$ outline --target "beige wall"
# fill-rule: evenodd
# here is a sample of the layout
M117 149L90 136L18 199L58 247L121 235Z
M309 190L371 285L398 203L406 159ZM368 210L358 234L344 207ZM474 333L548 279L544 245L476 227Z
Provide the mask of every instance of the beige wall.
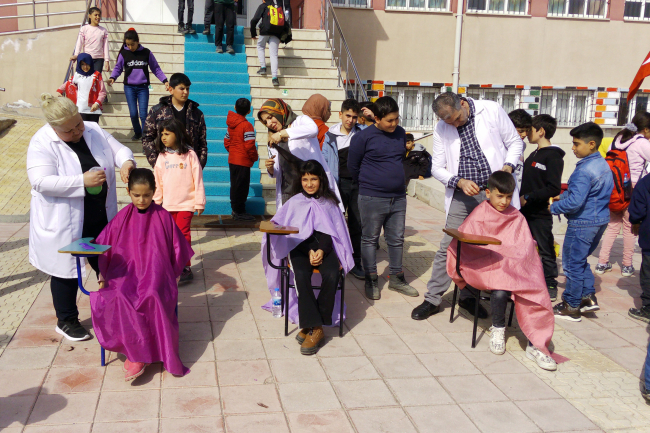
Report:
M40 94L44 92L54 93L63 80L76 39L79 29L75 26L74 28L48 31L40 31L15 35L0 35L0 87L6 87L6 92L0 92L0 107L21 99L34 105L39 105Z
M573 86L628 87L647 53L650 36L650 24L618 21L576 20L484 15L466 15L463 30L460 82L466 84L503 84ZM336 12L361 78L392 81L451 82L454 50L455 20L452 14L420 13L336 8Z
M36 17L36 28L41 28L71 24L80 24L84 16L84 12L76 13L50 16L48 22L48 17ZM40 4L36 5L36 14L41 14L71 11L85 11L86 7L86 1L81 0L69 1L59 3L45 4ZM28 18L22 18L18 20L18 30L29 30L34 29L34 20L32 16ZM18 15L33 15L33 6L29 5L18 6Z

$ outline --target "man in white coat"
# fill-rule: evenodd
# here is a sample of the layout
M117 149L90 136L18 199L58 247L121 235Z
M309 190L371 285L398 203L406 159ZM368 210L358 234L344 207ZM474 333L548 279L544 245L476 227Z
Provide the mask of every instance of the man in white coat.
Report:
M508 116L498 103L492 101L463 98L452 92L448 92L439 96L433 103L433 110L441 119L436 126L433 138L432 175L446 187L445 194L446 228L457 229L474 209L486 199L485 190L489 176L494 172L500 170L512 173L523 151L523 143ZM428 284L424 302L413 310L412 315L413 320L423 320L439 312L442 295L447 291L451 283L451 279L446 270L447 249L451 241L451 236L444 235L434 259L432 274ZM474 314L476 301L470 290L461 290L459 306ZM519 195L516 190L511 204L519 209ZM479 317L483 318L487 317L487 311L480 306Z

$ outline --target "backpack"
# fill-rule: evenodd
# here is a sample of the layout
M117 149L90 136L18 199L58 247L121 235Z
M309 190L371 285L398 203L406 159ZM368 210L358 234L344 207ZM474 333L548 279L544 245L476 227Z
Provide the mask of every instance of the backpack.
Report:
M606 154L606 160L613 174L614 186L610 197L609 208L612 212L621 212L628 208L631 199L632 191L632 187L629 163L626 150L618 149L613 141L612 147Z
M263 13L262 20L260 27L261 33L278 36L279 37L286 33L285 26L285 16L283 8L274 2L269 2L266 6L265 12Z

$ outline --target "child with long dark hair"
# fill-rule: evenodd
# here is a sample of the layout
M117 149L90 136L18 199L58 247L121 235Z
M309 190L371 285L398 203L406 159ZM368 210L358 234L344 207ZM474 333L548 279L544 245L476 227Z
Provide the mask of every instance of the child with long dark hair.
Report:
M103 72L105 65L108 72L109 68L109 62L108 33L107 29L99 25L101 18L101 9L92 6L88 11L88 24L81 27L74 53L70 60L77 60L78 54L83 53L89 54L92 57L95 71Z
M139 36L134 28L129 28L124 35L123 45L119 52L115 67L107 83L110 87L124 70L124 90L134 131L133 140L142 140L142 127L145 123L147 114L149 98L149 73L150 69L165 86L165 90L169 90L168 80L151 51L139 43Z
M192 148L191 142L185 128L181 122L174 118L160 123L156 143L159 153L154 169L156 185L156 192L153 198L155 202L171 213L176 223L187 240L191 245L191 221L195 211L201 216L205 208L206 202L203 180L202 168L198 157ZM181 282L192 280L193 276L189 260L181 276Z
M324 340L323 326L331 326L344 319L338 316L339 309L335 308L340 268L346 273L354 267L351 242L344 216L338 205L339 201L335 194L330 188L328 177L323 167L318 161L309 160L302 163L298 170L298 176L293 185L293 195L278 211L271 221L279 225L300 227L299 234L271 237L273 257L266 258L266 241L261 242L265 265L269 259L275 262L289 255L295 278L295 284L298 295L297 301L293 292L289 294L289 317L294 323L299 321L301 329L296 338L301 345L300 351L304 355L314 355ZM279 273L267 265L265 270L269 289L273 295L274 288L279 286ZM314 269L318 269L322 280L321 288L317 297L314 293L311 278ZM270 303L262 308L271 309Z

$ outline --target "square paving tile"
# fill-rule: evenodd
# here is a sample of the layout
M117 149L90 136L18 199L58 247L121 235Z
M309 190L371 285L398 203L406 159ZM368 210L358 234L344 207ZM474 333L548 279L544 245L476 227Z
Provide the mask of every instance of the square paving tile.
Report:
M95 415L95 410L99 393L78 393L65 395L55 394L41 394L38 398L28 421L29 424L53 424L76 423L88 423L92 422Z
M5 349L0 357L0 370L27 370L47 368L50 366L56 354L58 347L54 346L49 346L45 347L40 347L18 348L13 349L9 348ZM99 354L97 358L99 361Z
M575 430L585 430L597 427L570 403L563 399L546 400L538 399L533 400L535 401L514 402L524 413L546 432L566 431Z
M450 396L443 388L435 378L429 377L427 378L410 378L390 379L386 380L389 386L397 396L399 403L403 406L434 405L455 403Z
M30 395L6 397L0 397L0 430L9 427L21 427L26 424L32 407L37 396L34 392ZM59 395L61 404L65 404L65 399Z
M17 374L13 371L9 370L0 370L0 397L37 395L48 371L47 369L40 369L36 370L24 370Z
M507 400L507 397L493 384L483 375L468 375L466 376L458 376L440 377L438 379L443 386L458 403L489 402Z
M83 344L86 342L80 342L76 344L66 345L60 347L52 364L55 367L79 367L100 366L100 351L97 345L93 345Z
M95 422L131 421L158 418L160 406L160 390L135 390L133 391L107 392L102 392L96 414Z
M417 355L420 360L433 376L447 376L464 375L479 374L480 372L461 352L451 352L449 353L438 353Z
M130 382L125 382L125 373L121 367L122 363L120 361L120 367L114 366L106 368L102 389L102 391L126 391L150 389L158 389L161 387L162 367L162 363L156 363L146 367L145 372L141 376Z
M365 318L355 321L351 320L347 320L345 324L350 331L355 335L395 335L395 331L388 324L384 318Z
M330 411L326 412L288 413L289 422L292 433L353 433L353 430L348 419L343 411Z
M280 397L286 412L304 412L314 408L314 411L325 411L329 410L340 409L340 403L329 382L315 382L311 383L295 383L279 384ZM317 402L317 405L306 405L306 402Z
M370 356L394 354L412 354L412 352L399 336L395 335L383 335L379 336L375 335L356 335L355 337L365 354Z
M180 323L191 322L208 322L210 319L207 306L202 306L192 307L186 306L188 307L178 307L178 320Z
M358 433L396 432L403 433L415 433L416 430L404 411L400 408L382 408L379 409L351 410L349 414L356 428Z
M204 417L200 418L191 418L169 419L162 419L161 432L164 433L176 433L180 432L187 433L223 433L224 431L223 419L220 417Z
M24 433L90 433L91 429L91 424L65 424L63 425L31 426L24 427ZM3 433L6 431L3 429ZM11 433L9 430L7 433Z
M224 322L212 322L212 327L215 340L234 340L259 339L260 337L255 321L251 318L247 319L232 320ZM279 334L278 337L282 335L283 334Z
M474 423L475 425L480 426L481 431L485 433L501 433L505 432L512 433L519 433L540 432L541 430L513 403L508 400L503 402L496 402L461 404L463 410Z
M426 369L415 355L411 354L412 355L391 355L375 356L371 357L372 362L377 368L380 374L386 378L413 377L430 377L431 373Z
M485 374L496 373L526 373L530 371L509 353L507 352L502 355L496 355L490 352L466 352L465 355L475 366Z
M261 340L216 340L214 345L217 355L217 360L220 361L245 360L266 359L266 355Z
M425 334L401 334L399 335L412 351L417 354L424 353L453 352L457 352L458 350L445 336L439 333L427 333Z
M301 382L312 382L327 381L327 377L317 358L313 357L303 357L299 359L276 359L270 361L271 366L276 382L280 383Z
M149 420L127 421L121 422L93 423L92 433L122 433L126 432L133 433L158 433L159 421L156 419L151 419Z
M553 389L532 373L518 373L516 374L489 374L488 377L506 396L513 400L536 400L562 398Z
M191 370L190 373L183 376L175 376L167 371L165 370L162 375L162 384L163 388L185 387L210 386L217 386L216 367L215 362L197 362L191 366Z
M331 357L336 357L359 356L364 354L355 337L348 333L341 337L338 336L338 329L324 328L325 334L325 341L317 354L318 358Z
M278 413L272 414L259 414L249 415L227 416L225 421L228 433L250 433L254 432L275 433L289 433L289 431L284 414Z
M91 392L100 390L104 377L105 367L96 367L76 368L51 368L43 386L43 392L50 394L60 394L76 392Z
M597 349L608 349L632 346L629 342L609 331L605 329L587 329L583 330L572 331L573 334L591 346Z
M259 386L236 386L220 387L223 404L223 410L225 415L260 413L281 412L282 408L280 402L275 385L263 385Z
M342 403L347 409L376 407L385 406L396 406L397 403L385 383L381 380L355 380L353 381L338 381L332 383Z
M205 387L201 388L176 388L164 389L162 392L162 418L168 418L212 416L221 412L219 388L215 387Z
M209 322L186 322L182 323L179 323L179 341L212 341L213 337L212 329Z
M405 408L407 412L413 420L420 433L438 433L442 432L465 433L480 433L478 429L460 408L461 407L455 405L422 406ZM507 432L503 429L503 433Z
M198 362L207 362L216 360L215 359L214 347L211 341L180 341L179 346L179 350L181 361L187 366L191 368L191 364Z
M241 361L217 361L218 382L220 386L235 385L250 385L255 384L259 385L263 384L267 381L273 382L273 376L269 367L268 360Z
M271 360L276 359L303 359L306 357L300 353L300 346L292 335L288 337L267 339L262 340L267 358Z
M380 377L376 370L367 357L363 356L355 357L322 358L321 362L329 378L334 381L346 380L379 379Z

